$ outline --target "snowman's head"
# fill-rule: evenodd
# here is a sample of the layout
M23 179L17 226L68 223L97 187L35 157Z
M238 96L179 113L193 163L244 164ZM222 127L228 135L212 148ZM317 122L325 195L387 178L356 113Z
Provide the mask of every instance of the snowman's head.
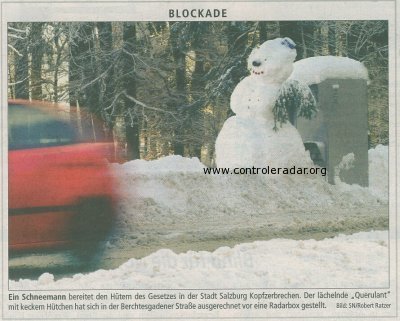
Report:
M248 59L248 68L253 76L261 77L267 81L273 83L282 83L289 77L293 70L293 61L295 60L297 53L295 48L295 44L291 39L286 37L287 38L278 38L264 42L263 44L253 49Z

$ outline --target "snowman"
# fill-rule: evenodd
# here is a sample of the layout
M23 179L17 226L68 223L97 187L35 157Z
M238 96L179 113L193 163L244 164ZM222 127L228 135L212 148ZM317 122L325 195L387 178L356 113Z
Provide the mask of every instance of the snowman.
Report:
M279 167L289 167L295 165L309 166L312 164L309 154L305 151L302 139L296 128L290 122L284 121L277 127L276 111L274 107L283 87L282 86L291 74L293 70L293 63L296 57L295 43L289 38L278 38L264 42L261 46L254 48L248 59L248 68L251 74L244 78L236 87L231 96L230 104L231 108L236 115L231 117L226 120L216 140L216 163L218 167L234 168L239 167L264 167L268 166Z

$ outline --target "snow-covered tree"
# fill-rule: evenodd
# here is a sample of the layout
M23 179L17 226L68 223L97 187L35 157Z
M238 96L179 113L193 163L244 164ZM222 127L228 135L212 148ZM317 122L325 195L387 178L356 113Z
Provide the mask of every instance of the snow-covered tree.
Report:
M287 80L281 87L279 96L273 109L275 124L274 130L279 130L278 122L280 125L289 121L294 124L296 118L299 117L310 119L317 113L317 107L315 99L309 87L305 84L303 84L295 80Z

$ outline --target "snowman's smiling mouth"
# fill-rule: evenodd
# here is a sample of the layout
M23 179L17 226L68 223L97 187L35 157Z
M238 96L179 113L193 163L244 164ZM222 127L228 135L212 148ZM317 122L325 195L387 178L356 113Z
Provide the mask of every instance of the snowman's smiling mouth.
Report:
M259 75L260 75L264 74L264 71L260 71L258 72L253 69L252 72L252 74Z

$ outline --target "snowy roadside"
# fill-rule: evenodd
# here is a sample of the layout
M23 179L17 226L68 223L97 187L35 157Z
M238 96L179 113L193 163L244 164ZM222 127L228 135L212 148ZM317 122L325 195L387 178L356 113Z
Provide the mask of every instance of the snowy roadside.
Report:
M163 288L167 289L186 288L281 288L318 287L386 287L388 283L388 234L384 230L374 232L361 232L349 236L341 235L332 239L299 241L284 239L277 239L236 245L232 248L222 247L212 252L201 251L197 252L189 251L185 253L177 254L168 249L162 249L142 259L132 259L113 270L100 270L86 275L77 274L72 277L54 281L54 277L48 273L43 274L37 281L26 280L10 281L10 287L14 289L78 289L94 287L108 289L140 289Z
M177 156L171 156L149 162L140 160L113 166L121 180L121 202L114 232L109 241L109 247L124 247L128 244L133 247L155 244L188 243L210 240L233 240L243 242L259 239L267 240L278 237L299 239L312 238L319 239L343 233L350 233L375 229L387 229L388 223L387 146L380 146L370 151L370 187L366 188L342 183L334 186L327 183L324 177L295 175L204 175L203 166L196 158L190 159Z
M235 286L259 287L344 286L386 286L388 266L387 231L388 225L388 150L386 146L379 146L369 152L370 188L346 184L330 185L321 177L294 175L271 176L265 175L204 175L203 166L198 160L172 156L149 162L135 161L113 167L121 182L121 198L114 230L107 243L100 268L113 270L106 271L101 269L87 275L78 274L73 277L54 281L51 274L43 274L38 281L23 280L10 282L10 288L16 289L41 288L75 288L99 286L98 278L102 278L102 286L128 288L193 286L212 287L213 281L228 287L231 278L235 280ZM214 268L220 272L208 283L201 277ZM192 279L202 280L201 285L190 283ZM342 233L352 235L327 239Z

